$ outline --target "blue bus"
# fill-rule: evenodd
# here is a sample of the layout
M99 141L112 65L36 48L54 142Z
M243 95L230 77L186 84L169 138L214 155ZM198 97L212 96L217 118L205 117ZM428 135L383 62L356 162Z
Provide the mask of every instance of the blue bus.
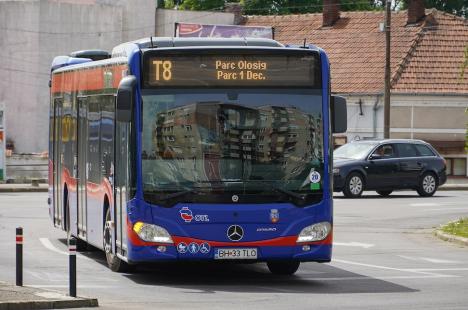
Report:
M314 46L287 46L269 39L151 38L115 46L111 54L97 50L81 51L55 58L52 64L50 88L49 185L49 212L53 224L77 239L79 248L89 244L105 251L108 265L112 271L126 271L141 263L187 260L210 261L266 262L270 271L277 274L294 274L302 262L330 262L332 251L333 211L332 188L332 134L346 131L346 103L343 98L330 95L330 74L328 58L324 51Z

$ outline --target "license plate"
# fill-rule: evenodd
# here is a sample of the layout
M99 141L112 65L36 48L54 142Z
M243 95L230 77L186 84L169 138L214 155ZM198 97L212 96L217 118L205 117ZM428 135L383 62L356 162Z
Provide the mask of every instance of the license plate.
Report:
M215 254L214 258L217 259L257 259L257 249L255 248L219 248L215 249Z

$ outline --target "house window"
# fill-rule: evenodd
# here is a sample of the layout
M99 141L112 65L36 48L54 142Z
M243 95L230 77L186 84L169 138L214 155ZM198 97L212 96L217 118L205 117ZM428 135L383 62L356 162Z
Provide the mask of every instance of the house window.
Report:
M466 176L466 159L464 158L446 158L447 165L447 169L446 171L447 175L454 176Z

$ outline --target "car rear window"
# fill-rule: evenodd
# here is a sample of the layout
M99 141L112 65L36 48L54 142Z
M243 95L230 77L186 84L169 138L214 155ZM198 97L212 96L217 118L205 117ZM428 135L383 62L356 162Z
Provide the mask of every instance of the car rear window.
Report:
M432 150L428 147L424 145L416 144L418 145L415 145L416 148L419 153L420 156L435 156L435 155Z
M418 157L417 152L413 145L411 144L406 144L400 143L402 144L396 144L399 156L400 157Z

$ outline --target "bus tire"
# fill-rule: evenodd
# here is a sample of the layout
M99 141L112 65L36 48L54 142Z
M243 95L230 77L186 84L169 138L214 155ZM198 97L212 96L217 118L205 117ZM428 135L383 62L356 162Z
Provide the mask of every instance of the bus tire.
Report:
M269 261L268 263L267 261L267 266L270 272L276 275L293 275L298 269L300 265L300 261Z
M104 225L103 236L103 247L106 255L106 259L108 266L112 271L117 272L127 272L132 271L134 266L128 264L122 260L112 253L112 232L110 212L110 208L108 208L106 214Z

